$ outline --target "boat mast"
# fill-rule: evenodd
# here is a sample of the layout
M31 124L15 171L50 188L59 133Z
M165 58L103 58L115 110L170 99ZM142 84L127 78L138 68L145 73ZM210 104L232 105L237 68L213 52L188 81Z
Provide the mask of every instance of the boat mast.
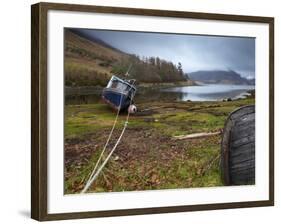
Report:
M129 76L129 72L132 66L132 63L131 63L126 73L125 72L125 76Z

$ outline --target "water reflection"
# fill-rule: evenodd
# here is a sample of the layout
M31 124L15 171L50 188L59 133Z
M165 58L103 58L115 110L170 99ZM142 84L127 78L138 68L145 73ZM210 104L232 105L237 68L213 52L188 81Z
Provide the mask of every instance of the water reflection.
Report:
M101 94L88 94L86 95L65 95L65 104L68 105L85 104L91 104L99 102L101 99Z
M183 87L163 88L138 88L134 101L139 103L143 102L164 101L220 101L224 99L230 98L234 99L239 98L243 98L248 94L247 91L252 90L256 87L252 86L242 85L205 85L203 86L187 86ZM91 87L86 89L67 89L65 92L65 105L82 104L90 104L99 102L101 99L102 88L95 88Z
M249 95L248 91L250 90L254 90L256 86L246 85L234 85L214 84L209 84L211 85L193 86L178 87L163 89L162 92L179 93L177 100L184 101L190 100L193 101L220 101L224 99L231 98L231 99L244 98L248 95Z

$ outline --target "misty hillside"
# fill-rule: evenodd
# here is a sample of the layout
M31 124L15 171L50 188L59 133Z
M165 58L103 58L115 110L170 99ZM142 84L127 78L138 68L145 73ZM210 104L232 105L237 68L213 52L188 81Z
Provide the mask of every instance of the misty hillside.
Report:
M99 39L83 35L77 32L65 30L65 48L64 52L65 60L65 86L94 86L96 85L105 86L112 75L115 74L122 78L126 72L130 65L132 65L132 69L130 71L130 79L134 78L140 83L150 83L173 82L186 81L187 79L184 74L180 62L177 66L171 62L161 59L157 57L141 58L135 55L125 53L105 43Z
M209 71L201 71L193 72L188 74L190 79L192 80L201 82L206 83L213 84L217 83L222 84L228 84L247 85L253 85L255 80L254 79L250 80L247 79L242 77L241 76L240 74L234 71L230 70L226 71L222 70L211 70Z

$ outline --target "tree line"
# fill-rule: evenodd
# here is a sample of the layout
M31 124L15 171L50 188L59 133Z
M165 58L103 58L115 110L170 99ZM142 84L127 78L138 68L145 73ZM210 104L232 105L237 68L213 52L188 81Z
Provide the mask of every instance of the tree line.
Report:
M184 81L188 79L186 74L183 72L182 65L179 61L178 64L173 64L172 62L161 59L158 57L140 57L137 55L132 55L127 59L123 59L119 62L113 65L111 72L120 76L123 77L127 71L130 66L131 68L129 72L131 78L135 78L139 82L151 83L172 82Z

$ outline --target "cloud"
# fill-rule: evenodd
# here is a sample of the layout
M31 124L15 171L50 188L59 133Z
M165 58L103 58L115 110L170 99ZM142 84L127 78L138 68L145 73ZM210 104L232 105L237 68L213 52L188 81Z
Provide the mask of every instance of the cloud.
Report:
M164 59L169 60L175 63L181 62L186 73L200 70L222 70L231 69L238 72L245 77L255 77L255 39L250 37L237 37L215 36L192 35L155 33L135 32L113 31L99 30L79 29L79 31L87 35L100 39L116 48L128 53L136 54L140 56L157 56Z

